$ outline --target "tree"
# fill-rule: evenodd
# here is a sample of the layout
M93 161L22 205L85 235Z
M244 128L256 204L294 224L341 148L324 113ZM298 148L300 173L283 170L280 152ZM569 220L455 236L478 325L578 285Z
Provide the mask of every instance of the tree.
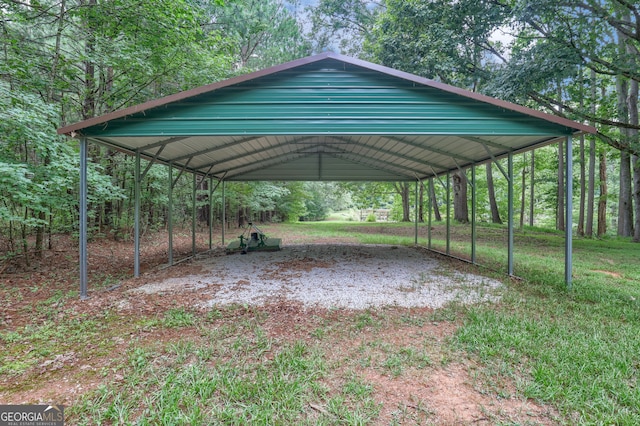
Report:
M225 34L231 51L235 53L235 70L247 69L259 69L275 65L308 55L311 51L311 44L303 36L301 26L286 6L285 2L277 0L235 0L226 4L224 8L215 8L212 12L212 21L217 30Z
M586 227L585 234L590 237L593 236L594 212L595 188L595 174L596 152L596 137L589 137L589 155L587 203ZM590 103L591 101L591 114L594 115L596 106L596 79L594 70L590 70L591 94Z
M4 215L0 226L7 227L12 240L19 225L24 239L31 233L36 234L35 245L37 254L43 247L45 229L70 231L77 220L77 177L78 159L69 142L56 136L55 128L64 123L89 117L217 79L230 74L226 52L218 47L219 35L203 29L203 12L190 1L155 2L76 0L47 0L26 2L11 0L2 3L0 8L2 36L0 40L0 83L2 94L0 113L7 116L2 121L1 146L4 178L9 179L26 171L26 179L20 178L19 193L27 189L32 196L25 198L7 194L5 206L9 212L21 211L22 223L17 223L15 214ZM92 145L90 155L98 162L89 166L90 219L101 227L103 218L126 214L129 202L121 196L131 189L132 162L120 160L119 155ZM155 192L149 200L149 216L164 205ZM209 66L216 60L217 66Z
M606 99L602 99L595 115L588 104L580 105L559 97L553 89L555 82L562 81L567 85L578 83L580 67L593 70L599 79L618 75L634 80L640 79L640 71L633 65L640 52L637 48L640 36L636 28L635 19L640 13L638 4L617 0L569 0L561 2L539 2L496 0L493 4L503 9L507 15L512 17L515 40L512 46L512 54L502 66L496 69L496 76L487 87L487 92L508 100L528 100L552 113L595 123L600 125L598 136L614 148L632 153L637 150L628 141L619 137L612 129L633 127L608 113ZM631 53L621 51L618 46L618 33L623 35L634 48ZM620 9L628 11L627 16L619 14Z
M398 182L393 185L396 192L401 198L402 212L402 222L411 222L410 211L410 183L406 182Z
M460 170L452 174L454 201L454 220L455 220L461 223L469 223L469 219L467 199L467 181L466 174Z
M0 232L8 238L11 252L20 251L29 263L27 237L35 231L37 236L35 246L36 254L40 255L43 249L45 228L67 231L77 222L77 216L69 214L77 210L78 203L75 193L78 183L78 157L67 143L55 134L56 108L43 102L38 96L11 89L8 83L0 82L0 176L2 200L0 207ZM102 175L98 167L90 167L88 181L91 188L90 205L122 196L121 191L111 185L109 179ZM18 237L21 245L16 244Z
M491 40L491 35L505 20L501 9L493 7L487 2L479 2L471 0L454 1L450 0L435 0L426 2L417 0L388 0L386 4L386 9L378 15L373 30L369 33L365 48L373 58L385 65L475 91L480 89L489 75L489 68L482 65L491 62L491 56L503 56L501 43Z
M369 41L373 53L387 65L471 89L477 88L485 93L532 106L562 116L595 123L598 127L598 136L610 146L636 156L638 146L628 134L628 130L639 128L619 115L612 114L616 93L622 98L624 85L618 85L618 91L607 91L599 100L582 97L584 82L580 77L582 68L592 70L596 76L589 83L596 87L611 81L611 77L618 76L618 80L639 81L640 73L636 64L640 51L640 36L636 24L640 12L639 5L619 0L569 0L561 2L531 2L523 0L498 0L486 2L436 0L428 2L406 1L389 1L385 12L380 14ZM623 172L621 186L624 192L620 194L621 211L629 211L631 195L625 188L631 187L625 154L622 155ZM513 37L507 56L503 45L492 40L491 35L499 29L506 29ZM558 226L562 228L562 218L558 214ZM624 50L617 45L624 41ZM572 101L577 94L580 102ZM555 200L560 205L562 196Z
M363 49L363 43L368 37L377 15L381 9L379 3L363 0L321 0L313 7L307 7L311 17L311 30L309 35L314 44L313 50L318 52L326 50L339 50L351 56L364 56L368 54Z
M492 222L498 224L502 224L500 214L496 200L495 191L493 180L493 174L491 162L486 163L486 176L488 191L488 195L490 207Z

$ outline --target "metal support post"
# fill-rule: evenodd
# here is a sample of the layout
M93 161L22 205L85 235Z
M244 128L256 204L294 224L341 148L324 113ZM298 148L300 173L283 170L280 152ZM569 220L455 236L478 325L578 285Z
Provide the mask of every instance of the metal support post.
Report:
M168 181L169 185L168 192L168 242L169 245L168 250L168 262L169 266L173 266L174 261L173 256L173 164L170 163L168 166Z
M213 178L211 175L209 178L209 194L208 198L209 204L209 250L213 249L212 248L213 236Z
M414 238L414 244L417 245L418 243L418 231L419 209L419 191L420 179L416 180L415 189L415 211L414 218L415 216Z
M223 180L222 183L222 226L221 237L222 243L224 246L225 242L225 238L226 218L226 195L225 193L226 181Z
M88 264L87 235L87 198L88 194L87 185L87 160L88 142L86 138L82 138L80 142L80 197L79 202L80 206L79 219L79 262L80 298L83 300L87 298L87 268Z
M476 168L475 164L471 166L471 191L472 189L471 197L471 261L474 265L476 262L476 205L477 201L476 194Z
M196 211L197 181L197 177L195 173L193 173L193 181L192 204L192 256L196 256Z
M572 137L568 135L566 142L566 151L565 155L566 159L565 163L566 171L565 183L566 183L565 194L566 198L565 203L565 271L565 282L568 290L572 290L572 249L573 243L572 238L573 216L572 218L573 202L573 162Z
M451 230L450 209L450 185L451 187L450 180L451 182L450 175L449 171L446 176L446 234L446 254L449 255L450 253L450 236Z
M514 255L513 251L514 251L514 197L513 172L513 153L510 151L508 155L508 205L508 275L512 276L514 272L514 260L513 262Z
M434 187L433 178L429 178L429 186L428 191L429 189L428 200L428 248L432 250L432 234L431 230L432 224L432 217L433 201L431 195L434 191Z
M141 193L140 185L141 187L140 156L140 152L136 151L135 157L134 186L135 210L134 215L134 277L139 277L140 273L140 201Z

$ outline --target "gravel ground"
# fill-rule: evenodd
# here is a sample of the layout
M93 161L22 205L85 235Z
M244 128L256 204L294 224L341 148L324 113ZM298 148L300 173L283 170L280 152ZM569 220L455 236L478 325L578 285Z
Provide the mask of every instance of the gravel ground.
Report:
M481 276L457 272L434 258L426 251L411 247L380 245L311 244L286 246L279 252L251 252L245 255L237 254L204 258L196 262L204 268L202 274L170 279L161 282L146 284L132 291L148 293L160 293L198 290L206 300L201 306L232 304L260 305L283 300L300 302L307 307L363 309L387 305L406 307L425 307L438 308L450 302L471 303L498 300L502 284L498 281Z

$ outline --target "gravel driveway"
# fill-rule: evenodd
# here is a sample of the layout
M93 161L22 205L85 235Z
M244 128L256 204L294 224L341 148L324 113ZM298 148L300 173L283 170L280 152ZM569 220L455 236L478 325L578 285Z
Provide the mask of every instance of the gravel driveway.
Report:
M458 272L436 259L429 253L419 248L387 245L311 244L286 246L279 252L250 252L245 255L237 254L204 258L196 261L202 267L203 273L144 285L132 291L148 293L160 293L187 290L197 290L207 301L202 304L208 306L231 304L261 305L275 301L287 300L300 302L307 307L363 309L387 305L406 307L425 307L438 308L450 302L471 303L498 300L502 285L499 281L477 275Z

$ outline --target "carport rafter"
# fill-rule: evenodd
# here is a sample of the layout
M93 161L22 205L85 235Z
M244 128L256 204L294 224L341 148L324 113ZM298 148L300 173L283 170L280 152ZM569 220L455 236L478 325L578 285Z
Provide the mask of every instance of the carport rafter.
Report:
M189 138L186 136L181 136L179 137L172 137L168 139L164 140L160 140L160 141L139 147L138 149L141 153L162 145L169 145Z
M306 153L302 152L305 148L298 149L300 150L280 154L264 159L262 166L251 168L250 172L258 171L273 167L273 166L287 163L292 160L315 155L317 153ZM220 170L216 173L223 173L229 176L227 180L231 180L235 176L232 172L236 170L241 170L241 169L253 166L249 164L242 164L237 166ZM284 161L280 161L274 162L267 164L263 164L271 160L280 160L285 159ZM248 173L250 171L245 171L242 175Z
M490 146L497 149L501 150L503 152L509 151L511 148L507 146L481 138L477 137L465 136L459 136L463 139L464 139L482 144L484 146Z
M453 159L462 160L471 164L475 163L475 160L471 159L471 158L460 155L453 154L433 147L420 145L420 144L413 143L402 138L394 137L388 137L388 139L411 146L415 148L423 149L423 150L431 152L448 157Z
M231 147L244 144L261 138L259 137L251 137L247 138L244 138L240 140L235 140L231 142L224 144L212 147L198 151L188 154L177 157L171 159L172 162L178 162L186 159L191 158L221 150L230 148ZM206 167L206 165L202 167Z
M407 180L411 180L414 178L415 174L419 172L422 173L423 171L416 169L414 169L400 165L377 158L369 156L353 153L355 152L344 151L343 155L339 156L344 158L349 157L348 160L353 163L365 165L374 168L378 169L382 171L387 167L386 171L391 169L388 168L393 168L395 170L404 168L408 173L394 172L398 174L407 176ZM375 163L382 165L383 166L373 166L366 162L360 161L356 159L350 158L352 156L361 157L366 159L370 162ZM324 153L328 155L333 155L328 153Z
M152 166L157 160L157 159L162 152L166 146L166 144L162 145L161 145L156 153L148 162L147 166L141 176L141 179L145 179L144 178Z
M368 145L355 141L351 141L350 144L357 147L374 151L379 153L389 155L398 158L431 167L431 168L436 167L444 170L444 166L440 165L422 160L416 159L410 156L402 154L386 149ZM401 167L403 166L392 162L387 163L396 167ZM350 152L355 155L359 155L360 153ZM424 173L424 170L420 170L419 173Z
M228 162L233 161L250 156L268 152L270 150L274 150L290 145L302 144L306 140L312 139L312 137L304 137L299 140L289 141L285 141L275 145L272 145L251 151L247 151L247 152L230 157L224 158L219 159L214 162L206 163L198 167L198 170L211 166L215 167ZM251 140L257 140L261 138L254 138ZM309 144L315 143L314 141L310 141ZM189 158L187 155L183 158ZM218 149L212 150L214 151Z

